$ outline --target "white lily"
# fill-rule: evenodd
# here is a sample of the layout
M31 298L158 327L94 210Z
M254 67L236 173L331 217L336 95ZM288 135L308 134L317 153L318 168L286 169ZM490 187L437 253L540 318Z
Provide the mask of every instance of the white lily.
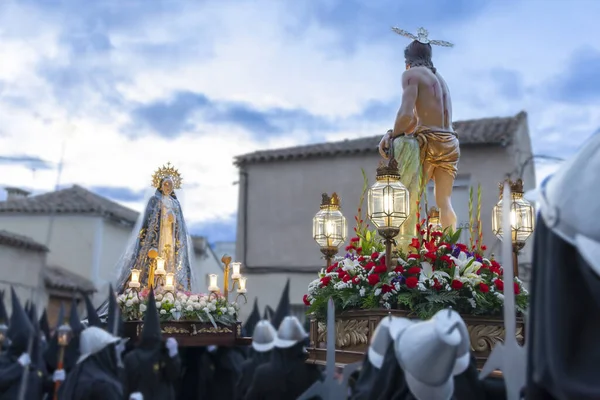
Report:
M481 267L482 263L476 260L475 257L468 257L465 252L460 252L458 257L451 256L451 258L454 262L456 266L454 275L454 279L460 280L462 282L468 282L472 284L472 285L476 285L482 282L481 278L477 273Z
M351 258L347 258L342 261L342 270L347 271L345 272L351 271L358 267L360 267L360 263L356 260L350 259Z
M441 271L434 271L431 263L427 262L421 262L422 271L419 277L419 288L424 287L425 283L433 284L433 280L436 279L439 281L445 279L451 279L448 273Z

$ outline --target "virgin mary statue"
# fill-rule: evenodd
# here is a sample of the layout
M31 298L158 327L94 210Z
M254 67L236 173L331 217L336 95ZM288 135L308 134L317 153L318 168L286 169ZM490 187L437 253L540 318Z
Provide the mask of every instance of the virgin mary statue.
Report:
M181 188L182 177L179 172L169 162L152 175L152 186L157 189L149 199L143 214L136 227L127 249L117 265L118 275L117 287L119 293L123 293L131 279L133 269L139 270L139 281L141 288L165 284L160 278L167 273L174 273L174 284L177 290L191 291L196 289L193 275L192 264L194 257L192 242L187 230L179 201L174 190Z

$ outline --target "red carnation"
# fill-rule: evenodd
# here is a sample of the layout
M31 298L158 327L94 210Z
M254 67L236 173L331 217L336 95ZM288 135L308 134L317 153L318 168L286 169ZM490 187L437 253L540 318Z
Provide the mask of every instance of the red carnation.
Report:
M412 274L412 275L416 274L420 274L421 272L421 268L419 267L412 267L408 269L408 274Z
M352 283L356 285L360 283L360 278L358 276L354 276L356 277L352 278Z
M487 246L483 245L482 244L481 249L482 251L486 251L487 250Z
M456 245L459 249L459 250L463 252L467 252L467 250L468 250L466 245L459 243L456 244Z
M432 262L435 262L437 259L437 255L435 254L437 253L429 252L424 255L425 259L426 258Z
M493 282L498 290L503 291L504 289L504 282L502 280L498 279Z
M329 266L326 270L327 273L331 272L337 268L338 267L338 263L336 262Z
M342 279L343 282L346 283L350 281L351 280L351 276L350 275L346 273Z
M521 294L520 293L520 287L518 283L516 281L514 284L514 291L515 295Z
M373 286L380 282L380 279L378 274L372 274L368 276L368 283L372 286Z
M349 274L345 271L341 269L338 272L338 276L342 281L346 275L347 275Z
M453 280L451 284L451 286L454 290L458 290L462 289L463 285L463 283L462 282L457 280Z
M379 253L377 252L373 252L371 255L371 259L374 260L378 259L379 255Z
M365 260L364 255L363 257L362 255L358 257L357 261L359 262L363 262Z
M480 283L478 286L480 292L484 293L488 293L489 291L489 287L488 285L484 283Z
M434 279L434 283L433 288L438 291L440 291L442 288L442 286L440 282L436 279Z
M372 269L372 268L376 266L376 264L375 263L371 261L372 262L368 262L364 267L364 269L368 271Z
M303 297L303 301L306 306L310 306L310 301L308 300L308 296L306 293Z
M386 256L384 255L380 257L379 262L380 265L386 265Z
M419 281L418 280L416 277L407 277L405 283L406 281L406 286L411 289L413 289L417 287Z
M355 243L360 241L360 238L356 237L352 238L350 241L351 243Z
M404 273L404 269L403 266L399 265L394 269L394 272L399 273Z
M381 274L379 273L384 273L388 270L387 269L386 265L381 265L381 264L377 266L376 266L374 270L374 273Z
M323 287L328 286L331 280L331 278L330 276L326 276L320 279L321 283L321 284Z
M393 287L391 285L385 284L382 287L382 293L388 293L392 291L393 289Z
M362 247L358 247L357 249L356 247L356 252L360 254L361 252L362 254Z

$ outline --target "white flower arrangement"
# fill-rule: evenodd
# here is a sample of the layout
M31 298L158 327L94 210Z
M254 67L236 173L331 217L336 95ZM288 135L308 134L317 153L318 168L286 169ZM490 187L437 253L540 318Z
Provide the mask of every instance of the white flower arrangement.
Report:
M229 303L226 298L220 295L194 294L187 292L178 292L174 294L160 289L155 289L155 304L162 321L194 321L216 323L227 325L236 323L239 310L238 303ZM147 309L148 295L148 289L138 292L128 289L124 293L117 296L117 302L125 319L129 321L142 320Z

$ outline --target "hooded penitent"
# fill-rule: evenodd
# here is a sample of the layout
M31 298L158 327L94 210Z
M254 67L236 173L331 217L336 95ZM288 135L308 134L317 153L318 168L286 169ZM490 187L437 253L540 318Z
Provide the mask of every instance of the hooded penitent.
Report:
M87 318L87 323L88 327L94 326L97 327L102 327L102 323L97 313L95 308L92 303L88 295L82 292L82 296L83 296L86 308Z
M269 306L266 306L265 309L263 316L263 319L270 321L272 321L275 313L273 309ZM276 329L279 327L274 325Z
M365 356L359 376L357 380L352 398L354 400L367 399L370 393L379 389L373 385L383 364L384 358L388 349L392 343L392 339L389 328L393 317L385 317L379 324L372 335L370 345Z
M51 374L57 368L59 348L58 344L57 329L61 325L65 322L65 310L64 303L61 303L57 319L55 320L57 321L54 330L54 334L49 338L48 345L44 353L44 358L48 369Z
M44 307L44 310L38 322L41 332L43 335L44 340L47 342L49 341L51 336L50 333L50 327L47 315L47 311Z
M73 298L68 322L72 330L72 337L68 345L65 350L64 359L64 368L67 373L74 367L80 355L79 346L80 348L79 337L85 327L82 325L77 309L77 302L75 298Z
M279 326L286 316L290 315L290 298L289 294L290 286L290 280L288 279L283 291L281 297L274 314L271 320L272 325L275 327L279 327Z
M106 330L110 333L116 336L123 336L124 332L124 322L121 316L120 308L118 306L115 294L112 285L109 285L108 306L108 312Z
M260 366L256 369L255 376L247 395L246 400L263 399L294 399L306 391L320 376L320 372L312 365L306 364L306 354L304 348L305 340L308 336L297 318L289 316L282 321L279 327L271 361Z
M258 300L259 299L255 298L254 305L251 313L246 321L242 327L243 336L246 337L252 336L256 325L261 319L259 310L258 305Z
M11 288L11 294L12 312L10 320L10 326L7 336L11 341L5 353L0 356L0 400L12 400L18 398L21 387L25 389L25 400L36 400L41 398L43 374L38 369L35 364L35 354L31 359L31 363L26 368L18 360L28 352L30 340L34 340L34 329L28 316L22 306L13 288ZM25 381L23 381L24 371L28 371Z
M419 400L449 400L454 392L453 372L462 338L456 321L452 317L452 310L442 310L443 316L435 317L428 321L416 323L406 328L397 340L397 358L399 363L405 371L405 379L413 395Z
M600 180L600 134L595 134L572 160L560 166L558 172L543 182L539 191L539 206L540 214L535 231L533 257L529 322L527 326L528 378L526 391L528 399L574 399L583 400L600 398L600 380L598 376L598 361L600 357L600 345L598 340L600 329L600 225L597 217L600 213L600 203L598 199Z
M59 400L72 400L94 398L101 398L107 400L118 400L123 399L122 385L119 375L120 351L118 350L121 339L112 335L98 327L88 327L79 334L79 351L81 355L71 373L67 374L67 378L60 389Z
M175 396L174 386L179 377L180 369L180 360L177 354L171 355L162 340L162 336L159 315L156 304L154 292L151 288L148 298L143 327L138 347L127 354L124 361L125 367L124 393L127 399L132 393L141 392L145 400L173 400Z

